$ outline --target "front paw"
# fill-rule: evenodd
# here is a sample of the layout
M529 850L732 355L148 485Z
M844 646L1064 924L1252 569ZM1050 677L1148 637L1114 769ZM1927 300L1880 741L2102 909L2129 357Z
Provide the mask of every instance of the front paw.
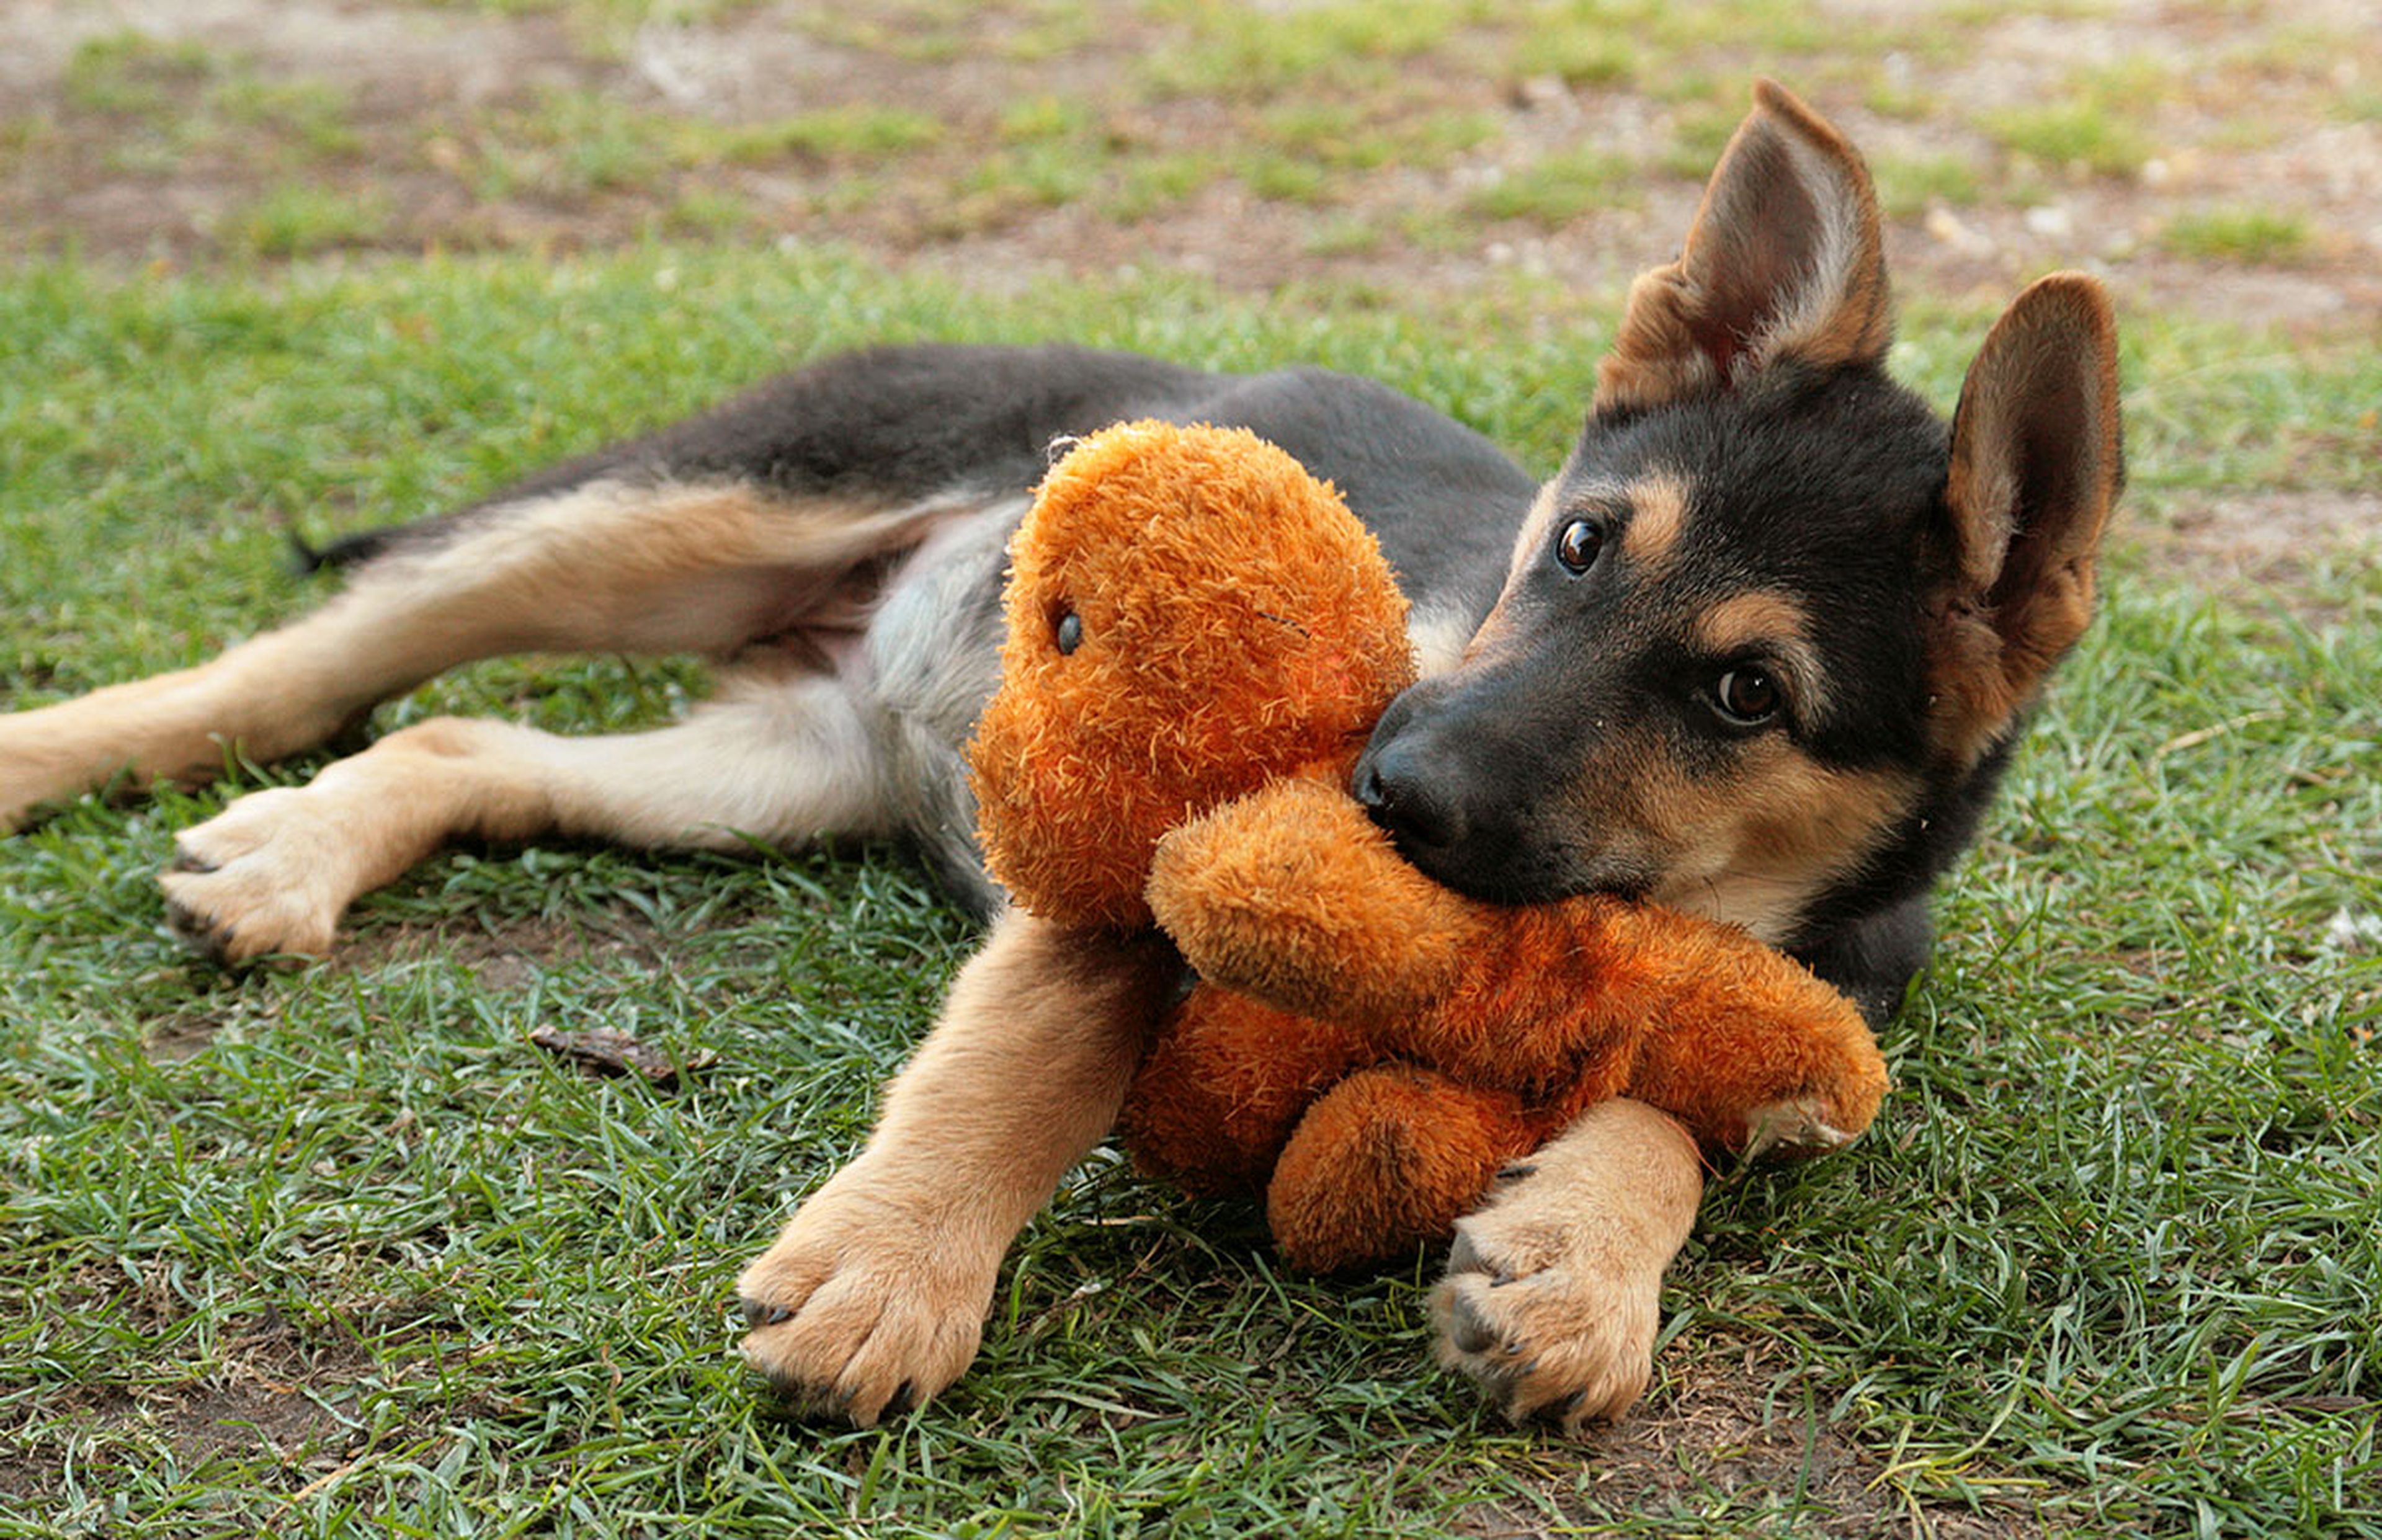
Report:
M184 943L220 964L234 965L268 954L327 955L350 895L346 880L353 842L363 831L342 830L318 813L308 789L278 787L242 797L215 818L184 832L177 841L177 860L160 877L169 926Z
M1430 1299L1439 1363L1477 1381L1499 1410L1516 1424L1541 1424L1576 1436L1591 1423L1615 1421L1639 1399L1651 1376L1652 1347L1659 1324L1659 1285L1670 1253L1636 1245L1607 1228L1578 1224L1551 1178L1528 1162L1506 1167L1496 1197L1484 1209L1459 1221L1445 1273ZM1551 1183L1534 1193L1533 1182Z
M808 1413L836 1417L865 1427L920 1406L962 1375L977 1351L1001 1253L977 1237L930 1218L935 1210L853 1167L840 1174L803 1206L776 1242L744 1270L736 1286L748 1332L740 1348L748 1364Z

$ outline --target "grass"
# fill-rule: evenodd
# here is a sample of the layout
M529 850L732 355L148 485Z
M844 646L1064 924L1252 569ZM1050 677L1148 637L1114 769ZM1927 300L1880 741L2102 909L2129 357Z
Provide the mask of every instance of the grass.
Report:
M1878 155L1869 162L1879 201L1888 218L1915 220L1937 205L1959 207L1976 203L1983 193L1979 169L1966 158L1955 154Z
M361 92L319 54L211 31L208 43L132 31L102 32L76 45L0 127L0 249L221 261L331 249L602 247L657 232L760 238L829 224L890 261L995 230L1025 260L1072 261L1091 222L1143 226L1159 265L1219 207L1247 209L1260 228L1250 280L1273 281L1283 251L1352 268L1368 245L1349 229L1419 233L1391 247L1478 262L1481 217L1522 219L1599 252L1638 239L1637 196L1664 177L1701 182L1744 111L1749 73L1774 72L1825 109L1905 118L1909 131L1868 136L1890 214L1909 223L1936 209L2040 202L2062 176L2134 179L2156 153L2189 180L2198 160L2302 142L2322 121L2369 119L2379 53L2358 33L2300 24L2276 7L2241 6L2225 45L2196 71L2146 43L2085 65L2026 45L2008 86L1980 95L1954 77L2004 32L2106 28L2107 6L2058 0L1825 23L1784 0L1666 7L1651 0L1434 0L1414 5L1209 6L1169 0L1103 8L1083 0L887 0L805 8L788 33L748 0L449 0L491 48L521 52L513 86L459 104L434 62ZM2341 240L2166 223L2166 208L2108 210L2109 252L2177 254L2216 264L2268 259L2337 268ZM359 218L275 206L298 179L370 187ZM664 48L678 32L704 44L651 79L635 49ZM2185 182L2152 177L2122 190L2146 203ZM2058 237L2023 238L2020 261L2050 260ZM1483 175L1500 165L1525 168L1488 189ZM753 89L727 84L747 53ZM131 181L144 195L91 199Z
M1265 112L1255 124L1255 148L1261 153L1292 156L1340 173L1372 171L1390 165L1408 169L1437 169L1497 137L1495 121L1480 113L1438 113L1418 116L1376 104L1369 108L1344 102L1316 100L1291 103Z
M267 79L257 60L243 53L157 39L135 30L88 38L68 59L60 82L60 101L70 113L107 120L114 141L108 160L122 169L153 177L185 171L193 154L235 154L286 170L322 166L351 157L362 147L344 92L321 80Z
M763 162L788 153L844 165L863 165L884 161L937 143L943 136L943 124L926 114L903 108L857 104L837 108L826 108L765 123L728 127L698 126L682 122L675 125L676 158L690 165L720 158L734 162Z
M79 44L67 64L63 83L66 101L82 110L131 116L150 116L166 113L178 96L220 76L227 67L221 57L197 43L163 43L135 30L92 37Z
M1674 115L1670 141L1658 159L1661 169L1672 176L1701 183L1706 179L1744 116L1742 106L1736 103L1713 100L1710 87L1697 87Z
M1997 109L1985 115L1983 127L2005 149L2052 167L2072 169L2098 177L2121 177L2137 174L2151 155L2151 138L2118 107L2087 96L2050 104Z
M822 108L782 117L732 123L640 110L615 94L583 90L546 89L526 104L455 120L428 135L431 163L456 173L483 202L522 197L563 201L613 194L641 195L681 182L686 175L726 167L825 167L846 175L881 166L934 146L944 138L944 124L931 116L907 108L861 104ZM712 188L690 188L719 200L729 195Z
M234 123L289 138L316 157L350 155L362 146L361 137L348 120L345 98L336 87L317 80L271 81L243 73L227 81L214 92L214 106Z
M1471 210L1491 218L1525 220L1549 228L1559 227L1600 207L1636 201L1635 168L1627 159L1591 146L1557 153L1508 174L1474 193L1468 201Z
M1152 55L1142 67L1143 83L1159 96L1197 96L1262 102L1320 89L1370 86L1394 79L1398 65L1430 54L1487 9L1476 0L1419 0L1392 7L1360 0L1325 0L1302 7L1294 21L1259 9L1203 5L1194 0L1162 0L1150 9L1179 22L1186 31L1179 43Z
M2310 252L2315 240L2308 218L2296 211L2252 207L2219 207L2179 214L2169 220L2159 234L2159 245L2176 254L2200 260L2257 264L2285 264L2300 260Z
M225 238L232 247L265 258L286 258L310 255L335 247L368 244L381 238L395 218L387 198L370 190L362 193L303 183L289 183L277 188L238 214Z
M151 875L178 826L315 760L140 803L79 802L0 846L0 1488L5 1535L1043 1534L1848 1533L2382 1534L2382 1089L2373 1067L2382 957L2327 941L2333 914L2381 912L2382 581L2369 565L2314 566L2298 592L2213 599L2154 568L2120 562L2107 609L2021 752L2006 798L1941 909L1946 947L1885 1045L1901 1086L1879 1129L1842 1159L1719 1185L1670 1294L1673 1337L1637 1429L1581 1452L1496 1427L1465 1387L1422 1367L1427 1261L1350 1284L1277 1275L1243 1214L1186 1202L1099 1158L1074 1179L1011 1260L977 1369L923 1415L866 1435L787 1423L731 1362L731 1277L803 1190L850 1150L970 936L890 851L743 861L565 849L456 852L362 905L339 959L227 979L164 939ZM1180 283L1049 284L1000 301L808 249L763 255L655 248L604 258L435 260L333 274L116 279L33 266L1 282L0 495L0 679L19 707L187 661L319 597L284 573L280 521L316 533L433 510L595 442L678 415L792 359L882 337L1073 337L1236 368L1299 359L1377 374L1459 413L1548 469L1562 453L1602 336L1524 287L1455 299L1306 290L1258 305ZM2292 484L2352 493L2371 471L2348 424L2382 389L2371 347L2290 350L2226 328L2129 319L2127 376L2140 518L2195 496ZM578 731L658 721L704 684L688 663L522 659L469 668L383 710L383 727L436 710L501 710ZM713 1062L673 1091L582 1077L525 1043L533 1026L599 1021ZM1908 310L1897 366L1946 403L1989 316L1919 300Z
M1631 29L1590 23L1524 38L1509 68L1517 79L1552 77L1573 88L1624 88L1639 79L1645 64L1644 54Z

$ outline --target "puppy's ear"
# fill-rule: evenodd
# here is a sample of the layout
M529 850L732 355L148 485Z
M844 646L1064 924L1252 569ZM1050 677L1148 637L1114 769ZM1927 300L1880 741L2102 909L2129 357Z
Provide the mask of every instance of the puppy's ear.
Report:
M1940 750L1971 760L2001 733L2055 665L2080 638L2092 617L2101 537L2123 480L2115 321L2108 298L2096 279L2066 272L2044 277L2021 293L1992 329L1967 376L1954 420L1949 467L1943 495L1949 560L1936 605L1939 628L1936 719Z
M1891 339L1892 317L1876 200L1866 167L1846 139L1786 89L1767 79L1756 81L1754 108L1731 139L1710 181L1677 262L1642 274L1633 285L1614 349L1600 364L1595 411L1634 411L1738 384L1770 363L1791 358L1822 368L1880 362Z

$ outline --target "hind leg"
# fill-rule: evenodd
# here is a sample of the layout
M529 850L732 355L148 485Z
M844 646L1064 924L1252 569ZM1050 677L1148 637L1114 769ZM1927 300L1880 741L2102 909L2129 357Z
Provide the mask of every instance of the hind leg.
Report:
M0 833L16 826L35 806L128 778L130 785L212 779L231 752L266 762L317 745L380 702L465 661L526 651L728 654L748 642L844 607L874 562L920 541L951 507L782 497L737 482L657 484L600 481L477 511L424 545L398 551L361 568L349 591L313 614L239 645L205 664L0 718Z
M174 929L218 960L233 964L265 954L322 955L329 950L339 918L355 897L390 881L453 839L522 840L553 833L645 847L736 849L747 838L794 842L824 834L886 834L885 776L847 687L830 676L808 674L781 678L746 678L678 724L642 733L570 739L497 721L438 717L391 734L362 752L328 766L307 786L254 792L178 838L177 862L161 877Z

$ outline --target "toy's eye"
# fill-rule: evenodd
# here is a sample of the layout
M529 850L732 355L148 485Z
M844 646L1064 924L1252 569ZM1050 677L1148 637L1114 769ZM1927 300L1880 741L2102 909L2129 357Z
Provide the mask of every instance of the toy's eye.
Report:
M1734 726L1748 727L1762 724L1776 715L1783 703L1782 693L1774 677L1759 666L1746 665L1726 671L1714 683L1711 702L1720 715Z
M1565 569L1576 576L1586 573L1595 563L1604 540L1604 529L1599 522L1586 519L1573 519L1559 532L1555 546L1556 558Z
M1055 627L1056 644L1061 654L1073 654L1079 647L1083 640L1084 629L1080 616L1072 610L1060 615Z

